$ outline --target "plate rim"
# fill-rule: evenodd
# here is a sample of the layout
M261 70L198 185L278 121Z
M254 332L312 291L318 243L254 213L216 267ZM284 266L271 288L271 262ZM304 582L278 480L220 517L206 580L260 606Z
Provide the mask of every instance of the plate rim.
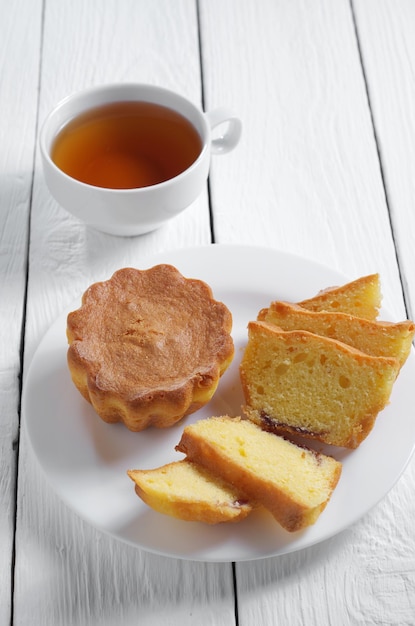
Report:
M96 524L92 520L85 516L58 491L57 496L76 514L93 527L107 534L114 539L118 540L150 553L186 560L209 562L238 562L249 561L280 556L301 550L323 542L342 532L352 524L363 517L383 500L398 481L407 467L415 451L415 439L412 443L412 448L394 479L382 495L351 522L347 520L344 524L340 524L330 533L325 533L323 537L312 540L296 547L289 544L283 548L268 554L248 555L244 557L230 556L209 559L204 555L183 554L160 550L132 541ZM353 279L336 270L321 263L294 253L256 245L232 244L212 244L200 246L193 246L160 252L144 257L137 266L144 269L160 262L171 262L174 266L177 262L177 257L185 257L192 254L216 254L215 250L223 254L230 252L240 254L245 252L261 254L268 254L285 260L289 259L301 264L309 264L313 272L321 271L337 277L336 280L346 282ZM53 329L65 320L70 308L66 308L52 323L38 344L26 369L23 383L22 404L22 421L24 425L31 449L46 479L53 491L57 492L56 488L47 472L36 451L28 424L28 388L32 371L44 345ZM414 361L414 346L407 361ZM320 288L326 288L323 283ZM165 261L171 257L172 261ZM191 278L199 278L192 275ZM217 290L213 289L214 295Z

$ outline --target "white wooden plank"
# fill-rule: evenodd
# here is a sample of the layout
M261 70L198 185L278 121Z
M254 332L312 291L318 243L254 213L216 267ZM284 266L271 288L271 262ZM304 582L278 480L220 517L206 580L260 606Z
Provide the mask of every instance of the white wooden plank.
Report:
M214 106L220 97L236 108L244 123L244 140L228 161L212 165L212 195L216 240L264 244L308 256L353 276L378 270L382 278L385 306L398 318L406 316L385 195L350 4L342 0L321 0L317 2L212 2L201 5L203 67L207 107ZM355 623L410 624L414 614L414 509L413 488L415 465L414 460L390 495L354 527L331 540L300 553L260 562L237 564L239 623L243 626L254 624ZM363 4L368 24L377 12L377 3ZM389 111L390 130L399 111ZM389 159L394 159L394 151L385 146ZM409 264L405 266L404 280L408 281ZM412 83L406 73L406 88ZM396 41L401 30L395 27ZM394 11L388 2L388 15Z
M232 574L230 565L207 565L149 555L115 541L91 528L68 510L50 490L30 452L23 431L21 449L15 601L15 624L65 625L149 624L231 624L234 618ZM148 82L173 88L200 104L201 94L197 25L195 3L184 0L172 4L166 0L89 2L66 0L58 3L46 0L40 100L40 119L63 96L82 87L105 82L127 81ZM85 228L56 205L47 192L37 158L33 205L25 362L26 368L41 337L58 313L67 309L90 283L111 275L114 270L127 265L138 265L145 255L166 249L211 242L207 192L185 213L160 230L138 238L114 238Z
M239 608L240 622L242 626L258 623L268 626L278 623L300 626L311 624L354 626L358 624L375 624L393 626L412 625L414 613L414 555L409 543L413 533L413 507L408 511L408 515L396 517L396 511L401 511L403 498L413 499L413 481L393 490L389 496L360 522L322 545L312 547L293 555L288 555L266 561L238 565Z
M392 2L382 0L381 2L354 2L355 19L376 133L403 286L405 294L408 316L413 320L415 316L415 280L413 270L415 263L415 216L413 207L415 156L414 148L415 136L414 110L415 104L414 70L413 63L415 48L413 35L415 23L415 8L412 2L403 0ZM413 523L415 512L414 492L415 474L415 457L409 465L398 485L393 491L388 502L382 503L383 514L390 517L390 530L395 554L393 559L384 559L380 565L373 561L375 587L370 595L374 604L376 595L381 597L386 606L381 608L383 619L386 614L391 624L412 624L415 613L415 529ZM405 515L399 515L399 525L395 517L390 511L405 511Z
M410 317L415 317L415 276L413 270L415 266L415 212L414 208L415 188L415 97L414 70L415 48L414 30L415 26L415 4L410 0L382 0L378 3L372 0L358 1L354 2L357 28L361 42L361 49L380 152L395 238L408 304Z
M214 0L201 5L203 67L207 108L225 100L241 116L244 126L243 142L227 159L213 162L211 177L216 240L220 242L241 242L261 244L301 254L337 268L352 277L375 271L381 272L386 304L398 318L404 314L387 209L350 7L348 0L318 0L312 3L301 0L290 2L266 0L260 3Z
M353 42L353 25L348 2L209 2L201 6L207 108L229 102L245 119L244 141L237 151L213 165L212 186L217 240L262 243L307 254L351 274L380 269L384 281L385 303L397 317L404 312L370 120L356 46ZM50 491L29 453L22 433L15 624L112 624L120 620L124 624L228 624L233 622L230 572L228 566L191 565L150 556L114 543L79 520ZM412 525L415 503L413 498L414 462L391 494L363 520L335 539L295 555L238 566L239 624L314 623L412 623L414 608L414 537ZM168 2L148 3L79 3L46 3L45 48L41 97L41 117L65 93L84 85L107 80L146 80L183 88L190 97L200 98L198 67L194 64L195 14L193 2L174 3L174 13ZM148 251L209 241L206 196L193 206L190 230L180 218L161 231L139 239L116 239L81 228L49 199L37 164L34 206L26 363L49 324L91 281L105 277L122 264L138 263ZM386 21L375 25L371 35L379 36L387 26ZM408 62L403 80L410 87ZM409 17L409 4L397 14ZM379 12L390 20L389 6ZM363 16L357 11L359 29Z
M8 624L10 619L12 584L12 561L15 509L15 489L19 427L18 423L20 359L20 348L25 288L29 206L33 169L33 150L36 120L38 67L40 48L41 3L36 1L27 6L23 0L11 3L0 0L0 21L0 109L1 113L0 138L0 343L0 552L0 624ZM18 67L9 63L10 58L19 58L22 49L27 57L27 62Z

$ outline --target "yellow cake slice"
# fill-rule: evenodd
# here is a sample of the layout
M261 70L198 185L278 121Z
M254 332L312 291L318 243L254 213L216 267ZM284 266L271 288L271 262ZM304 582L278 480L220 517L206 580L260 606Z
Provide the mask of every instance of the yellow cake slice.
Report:
M240 366L240 375L246 404L243 410L249 418L264 427L280 432L295 433L333 445L355 448L363 441L373 427L378 413L388 404L393 385L399 372L400 364L397 359L368 355L336 340L304 331L286 331L265 322L253 321L248 325L248 342Z
M243 492L250 500L255 501L267 508L281 525L290 532L299 530L314 523L326 506L339 479L341 472L341 463L330 457L296 445L277 435L263 430L247 419L223 416L204 419L185 427L182 437L176 449L186 454L188 458L204 466L210 471Z
M269 308L261 310L257 319L278 326L283 330L305 330L320 335L339 340L373 356L383 356L397 358L402 366L410 354L411 346L415 331L415 324L411 321L406 320L398 323L383 321L373 321L338 312L324 312L311 311L292 303L276 301L270 304Z
M374 320L377 318L381 304L382 299L379 274L371 274L357 279L341 286L328 288L321 291L315 296L297 303L304 308L315 311L323 311L345 312L365 319Z
M127 473L134 482L137 495L149 506L158 512L187 521L195 521L213 524L224 522L236 522L245 518L252 510L252 506L238 488L228 484L215 474L201 466L185 459L180 461L170 463L156 469L144 470L129 470Z

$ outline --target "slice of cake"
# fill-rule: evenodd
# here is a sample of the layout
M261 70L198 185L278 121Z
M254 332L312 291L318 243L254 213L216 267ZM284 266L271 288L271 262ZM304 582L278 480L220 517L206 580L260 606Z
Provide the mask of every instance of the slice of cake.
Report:
M265 322L249 322L248 341L240 366L240 375L246 404L244 411L250 419L264 427L280 432L300 434L332 445L356 448L371 430L378 414L387 404L400 367L399 360L392 358L370 356L334 339L319 336L306 331L284 331Z
M258 320L279 326L283 330L305 330L320 335L339 340L373 356L383 356L397 358L402 366L409 355L415 331L415 324L411 321L406 320L398 323L383 321L373 321L338 312L323 312L311 311L292 303L275 301L270 304L269 308L261 310L258 316Z
M328 288L320 292L315 296L297 303L304 308L315 311L335 311L348 313L363 318L373 320L377 318L381 304L382 299L379 274L371 274L357 279L344 285L337 287Z
M80 308L70 313L67 319L68 365L74 384L103 420L110 423L123 422L131 431L140 431L150 426L162 428L171 426L183 417L197 410L209 401L215 392L220 378L232 361L234 350L231 334L232 314L224 304L214 299L211 288L202 281L184 277L173 265L161 264L144 271L128 267L117 271L109 280L91 285L84 294Z
M248 420L224 416L205 419L185 427L182 437L176 449L186 454L188 458L200 464L240 490L250 499L266 507L283 527L290 532L299 530L314 523L327 504L339 479L341 471L341 464L332 458L298 446L279 436L265 431Z
M201 466L185 459L180 461L170 463L159 468L148 470L131 470L127 472L136 485L135 490L138 496L153 509L164 514L187 521L197 521L212 524L224 522L235 522L244 519L252 510L252 506L238 488L224 482L220 477Z

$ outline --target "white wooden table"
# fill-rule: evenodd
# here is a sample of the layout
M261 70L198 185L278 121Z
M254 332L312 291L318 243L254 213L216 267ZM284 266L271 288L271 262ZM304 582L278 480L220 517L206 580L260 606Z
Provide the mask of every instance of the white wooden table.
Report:
M415 316L415 2L407 0L153 0L0 0L0 311L1 315L0 386L0 625L38 626L187 625L323 625L415 625L415 458L386 498L354 525L326 542L288 555L244 563L201 563L158 556L125 545L90 527L61 502L49 486L28 446L24 427L20 428L20 403L24 374L42 337L54 320L91 283L110 276L115 269L134 264L159 251L213 243L257 244L303 255L354 277L375 271L381 274L385 305L397 320ZM245 124L242 142L232 154L213 160L209 184L203 194L186 212L156 232L138 238L116 238L90 230L62 210L49 195L42 174L37 143L39 127L49 110L66 94L91 85L122 81L149 82L177 90L207 110L223 104L235 109Z

